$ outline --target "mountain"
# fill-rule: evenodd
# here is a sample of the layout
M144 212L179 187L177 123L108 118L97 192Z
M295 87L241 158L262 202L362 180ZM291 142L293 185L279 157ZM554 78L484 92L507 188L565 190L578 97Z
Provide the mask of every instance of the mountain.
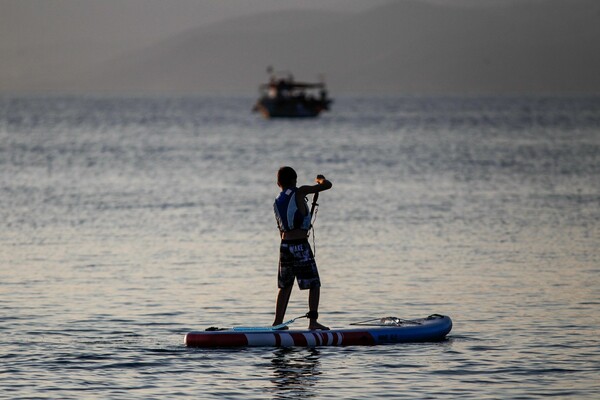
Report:
M465 0L459 1L405 0L393 1L358 12L330 9L285 9L248 15L191 28L136 47L131 46L122 55L88 63L81 68L73 67L67 76L58 74L38 84L41 90L54 91L121 93L254 94L258 83L266 79L265 68L269 65L292 71L299 80L313 80L323 73L333 94L551 94L600 93L600 16L600 3L594 0ZM19 78L0 89L19 91Z

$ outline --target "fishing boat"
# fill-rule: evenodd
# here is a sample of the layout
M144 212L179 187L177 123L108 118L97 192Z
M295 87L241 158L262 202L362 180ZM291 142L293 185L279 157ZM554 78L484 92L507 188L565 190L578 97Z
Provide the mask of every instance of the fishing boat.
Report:
M373 345L414 342L431 342L444 340L446 336L452 329L452 322L449 316L434 314L424 318L407 320L395 317L387 317L352 323L356 327L340 329L322 330L285 330L295 319L274 327L237 327L224 329L212 327L202 331L195 331L187 333L184 340L186 345L190 347L215 348L224 347L300 347Z
M313 118L318 116L321 112L329 110L332 99L328 97L328 93L324 82L313 83L301 82L295 81L292 74L285 72L274 73L270 66L267 70L270 75L269 82L259 86L260 96L252 110L261 114L266 118Z

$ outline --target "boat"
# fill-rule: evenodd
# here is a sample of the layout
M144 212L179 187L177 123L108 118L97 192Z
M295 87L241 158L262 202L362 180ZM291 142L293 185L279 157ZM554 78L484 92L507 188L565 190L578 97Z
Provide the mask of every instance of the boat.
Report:
M273 118L313 118L319 116L321 112L329 110L333 99L328 97L328 93L324 82L312 83L295 81L293 75L287 72L282 72L274 73L270 66L267 70L270 75L269 83L259 85L259 90L260 96L253 108L253 112L258 112L268 119Z
M432 342L444 340L446 336L452 329L452 322L449 316L434 314L424 318L408 320L392 317L388 317L351 324L358 327L340 329L322 330L290 330L273 329L279 327L241 327L224 329L212 327L202 331L193 331L186 334L184 341L188 347L215 348L242 347L299 347L376 345L385 344L419 342Z

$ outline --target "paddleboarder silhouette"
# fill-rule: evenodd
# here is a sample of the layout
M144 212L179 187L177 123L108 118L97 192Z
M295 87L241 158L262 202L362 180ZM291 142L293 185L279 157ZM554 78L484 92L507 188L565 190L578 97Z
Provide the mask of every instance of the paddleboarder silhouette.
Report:
M279 168L277 175L277 183L281 190L274 203L274 211L281 238L278 272L278 292L276 304L275 318L273 326L282 324L295 280L301 290L310 290L308 299L309 311L306 316L309 320L309 330L328 330L329 328L317 322L321 284L316 263L308 239L312 221L312 214L315 210L316 198L320 192L332 188L332 183L322 175L317 175L316 184L297 187L297 175L294 169L288 166ZM313 201L313 206L310 211L305 197L310 194L314 194Z

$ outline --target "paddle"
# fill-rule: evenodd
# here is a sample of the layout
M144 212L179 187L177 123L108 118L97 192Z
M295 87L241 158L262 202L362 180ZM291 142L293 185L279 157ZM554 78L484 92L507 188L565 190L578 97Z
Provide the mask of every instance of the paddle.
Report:
M319 196L319 192L316 192L313 197L310 213L312 219L313 215L314 217L314 212L317 206L318 206L317 201Z
M404 324L410 324L421 325L422 323L416 320L409 320L396 317L390 317L377 318L351 323L349 325L369 326L383 326L381 327L390 326L401 326Z

